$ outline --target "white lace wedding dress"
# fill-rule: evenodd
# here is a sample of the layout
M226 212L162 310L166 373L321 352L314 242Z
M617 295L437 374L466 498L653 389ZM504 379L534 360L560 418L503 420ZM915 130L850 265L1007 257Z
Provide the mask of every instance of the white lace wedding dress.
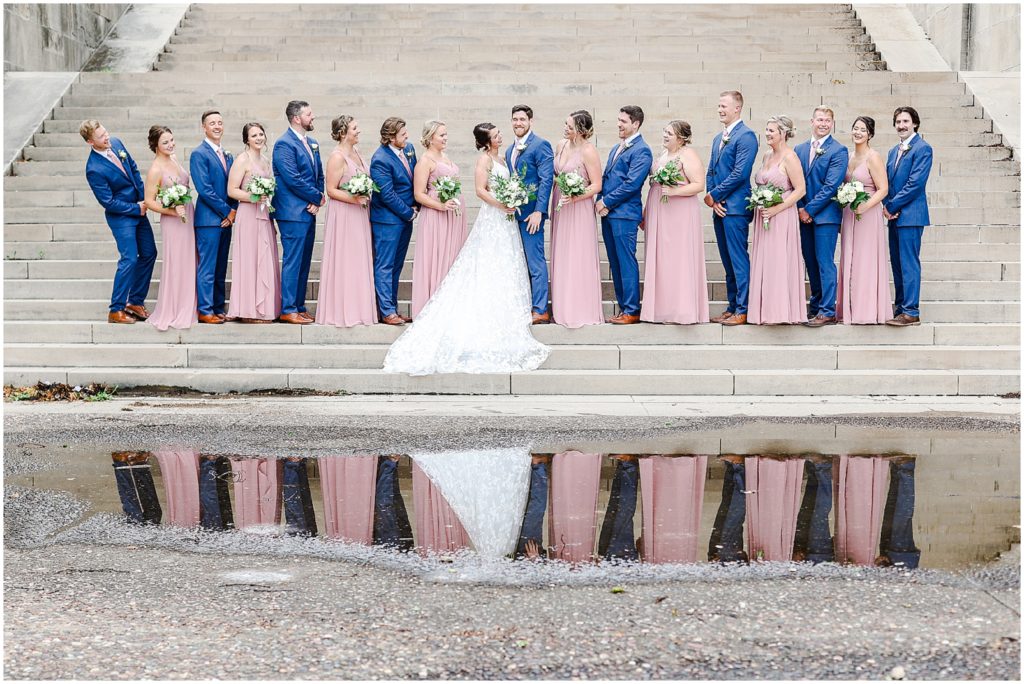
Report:
M440 373L504 373L537 369L551 351L533 337L531 331L531 289L522 242L516 222L506 220L504 212L484 202L463 248L440 286L408 329L393 343L386 356L383 368L385 372L404 372L414 376ZM503 164L495 163L493 173L508 177L508 171Z

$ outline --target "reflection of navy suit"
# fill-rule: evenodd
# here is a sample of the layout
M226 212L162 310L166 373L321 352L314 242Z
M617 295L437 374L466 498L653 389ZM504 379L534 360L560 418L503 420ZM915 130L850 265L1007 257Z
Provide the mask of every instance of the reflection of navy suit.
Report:
M722 497L710 538L708 556L709 560L727 562L746 560L746 555L743 550L743 528L745 517L745 465L724 461L725 470Z
M814 221L809 224L800 223L801 246L811 288L809 312L812 316L821 315L835 318L837 294L837 271L835 263L835 252L842 221L842 208L832 199L845 179L849 158L848 150L830 135L820 145L814 159L810 159L811 142L805 141L793 149L802 166L806 185L806 195L798 201L798 207L805 209Z
M392 547L403 552L413 549L413 535L409 518L399 486L398 470L398 462L386 457L380 457L378 463L375 496L373 527L373 544Z
M517 557L524 556L526 552L526 543L531 540L535 541L540 549L543 545L543 522L548 500L549 477L548 464L544 462L531 464L530 489L521 530L515 553Z
M197 306L199 314L225 313L225 283L232 230L230 226L222 228L221 223L239 203L227 195L228 177L234 158L225 151L226 169L213 149L205 140L190 155L190 173L192 185L197 191L194 223L197 254Z
M814 563L835 561L834 545L829 525L829 515L832 509L833 499L832 460L818 464L806 459L805 466L807 481L797 521L794 545L794 551L803 552L805 559Z
M924 226L930 223L926 193L926 186L931 170L933 155L931 146L916 134L909 142L909 150L897 161L899 144L890 150L887 158L888 194L882 204L890 214L899 213L899 218L888 221L890 256L895 290L894 315L906 314L915 317L919 317L920 283L921 277L920 252Z
M123 311L126 305L144 306L157 256L157 250L152 229L146 215L142 214L139 203L144 200L144 184L135 162L119 139L110 138L110 149L123 160L124 173L111 161L95 151L90 153L86 166L86 178L99 204L104 208L105 216L118 248L119 258L114 278L109 312Z
M913 569L918 567L921 553L915 544L913 536L913 515L915 504L915 460L899 463L894 461L890 463L890 484L884 512L880 540L880 553L888 557L893 564Z
M639 479L639 467L637 461L617 461L608 504L598 543L598 554L606 559L617 558L628 560L638 560L638 555L634 534L634 519L636 508Z
M283 506L285 511L286 533L292 535L316 536L317 528L308 477L306 457L298 460L286 459L283 468L283 483L282 490Z
M316 217L308 213L307 206L311 204L319 206L323 198L324 176L317 142L309 136L305 137L312 153L308 152L299 137L289 128L279 137L274 146L272 163L276 182L276 189L272 202L282 244L282 269L281 273L282 315L306 311L305 300L315 236Z
M122 504L122 508L129 522L159 524L162 517L162 511L156 491L151 469L148 461L143 464L132 464L125 462L114 461L113 465L118 493Z
M550 143L530 131L523 142L526 148L517 154L514 170L512 166L512 158L516 145L510 145L505 152L506 163L511 172L519 174L527 186L536 185L536 197L519 208L517 218L531 282L531 293L532 309L535 314L547 312L548 298L548 271L544 251L544 223L547 217L554 176L553 153ZM538 231L530 235L527 229L527 217L536 211L540 211L542 216Z
M374 270L374 281L378 308L382 318L397 313L397 297L401 272L404 265L413 229L413 219L418 206L414 199L413 174L417 160L414 146L409 142L402 151L409 165L408 171L391 145L380 145L371 158L370 175L381 191L372 194L369 213L373 240Z
M225 457L210 457L204 456L200 458L199 475L200 526L207 529L218 530L234 529L234 527L228 483L232 476L229 460Z

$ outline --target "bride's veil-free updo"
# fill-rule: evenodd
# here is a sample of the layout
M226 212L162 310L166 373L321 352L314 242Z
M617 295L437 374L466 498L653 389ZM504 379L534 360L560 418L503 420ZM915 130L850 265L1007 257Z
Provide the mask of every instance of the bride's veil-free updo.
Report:
M493 123L485 122L476 125L473 130L475 146L478 151L482 151L488 149L491 143L490 137L491 133L496 127Z

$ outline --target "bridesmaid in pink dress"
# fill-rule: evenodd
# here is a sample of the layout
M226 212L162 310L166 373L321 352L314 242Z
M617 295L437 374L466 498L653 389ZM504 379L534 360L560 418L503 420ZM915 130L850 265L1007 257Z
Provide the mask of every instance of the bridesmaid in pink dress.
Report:
M228 181L228 196L239 201L232 245L232 273L230 297L227 318L243 323L264 324L275 322L281 311L280 261L278 256L277 235L267 203L253 203L246 187L254 176L269 178L273 176L272 165L263 155L266 144L266 135L261 123L246 123L242 135L246 150L236 158L231 168Z
M157 305L147 321L162 332L169 328L186 329L197 323L196 266L197 262L193 222L195 209L192 203L165 209L157 198L160 187L168 187L176 183L189 187L189 174L178 162L174 155L176 148L173 133L166 126L152 126L148 138L149 146L156 156L146 176L145 185L146 206L149 210L159 213L163 244L162 257L163 261Z
M340 187L358 174L368 174L368 169L356 146L360 135L359 123L346 114L332 120L332 138L339 143L328 159L326 170L328 205L315 323L345 327L376 324L378 320L374 284L372 239L369 218L369 197L352 195Z
M690 147L691 127L686 121L673 120L663 130L664 152L652 163L652 174L672 160L687 179L680 185L667 188L651 182L641 226L646 235L644 288L640 319L645 322L688 324L709 322L708 286L706 272L701 204L696 195L705 188L705 172L698 154Z
M568 451L554 455L551 467L551 482L549 528L550 557L574 563L593 561L596 541L598 492L600 487L601 454Z
M368 545L372 544L373 532L375 492L378 456L359 455L354 456L320 458L318 462L326 523L325 537Z
M467 221L465 209L461 199L451 199L444 203L439 202L434 184L438 178L448 176L458 179L459 167L444 155L447 144L447 128L443 122L432 120L425 124L421 142L427 150L416 166L414 172L414 198L421 206L414 255L411 314L414 319L440 285L456 258L467 236Z
M834 460L833 470L834 486L834 499L836 503L835 524L835 549L837 562L873 566L878 551L886 499L889 464L886 458L879 456L856 456L842 455Z
M799 512L804 465L804 458L778 458L767 456L750 456L745 459L746 485L748 492L746 500L747 533L750 560L787 561L792 560L797 518Z
M167 449L152 452L158 460L160 475L165 493L165 509L167 513L167 522L172 525L189 528L198 526L200 519L199 476L199 452L189 449Z
M794 136L792 120L783 115L769 118L765 131L766 141L771 148L755 178L756 185L771 183L785 190L783 203L767 209L756 211L752 228L753 236L747 322L753 324L793 324L806 322L804 266L800 244L799 219L796 203L807 192L799 159L785 142ZM764 229L764 218L769 220L769 230Z
M593 134L593 120L588 112L581 110L572 113L566 120L564 134L566 139L560 145L555 156L554 169L556 174L574 172L580 174L588 184L584 195L563 198L556 183L552 189L551 228L551 294L553 322L571 328L604 323L600 269L594 196L602 189L601 162L596 148L589 140Z
M234 484L234 519L236 530L258 525L277 525L281 522L283 460L271 458L239 458L231 457L230 462Z
M643 521L640 551L643 561L651 563L693 563L697 561L698 542L707 468L707 456L662 456L658 455L640 459L639 463Z
M841 234L841 257L838 280L837 315L843 324L882 324L892 318L893 311L889 291L889 270L887 262L888 242L886 224L883 219L881 203L888 193L888 180L885 163L881 154L870 147L870 140L874 134L874 119L861 115L853 122L852 135L855 146L847 172L846 181L860 181L871 197L855 211L848 208L843 210Z

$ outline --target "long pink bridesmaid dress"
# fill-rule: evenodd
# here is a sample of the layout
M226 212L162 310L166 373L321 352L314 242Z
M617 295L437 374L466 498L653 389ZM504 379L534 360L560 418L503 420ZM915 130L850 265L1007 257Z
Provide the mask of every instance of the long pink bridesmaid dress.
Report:
M425 206L420 209L414 255L411 314L414 319L438 288L454 262L467 237L467 221L464 200L460 212L436 210ZM459 167L453 163L449 164L439 161L428 177L428 195L437 200L437 192L433 183L442 176L458 177Z
M160 223L163 243L162 256L162 266L157 304L147 322L163 332L169 328L186 329L197 323L198 319L197 309L196 272L197 258L194 229L194 205L190 202L186 207L186 222L176 216L160 215ZM182 169L178 177L165 175L160 183L165 187L176 182L189 187L189 173Z
M317 324L345 327L374 324L378 322L374 285L372 240L368 208L330 198L327 205L327 214L317 308L315 318ZM351 159L346 159L344 171L339 183L339 187L360 172L367 173L367 169ZM338 149L331 156L342 154Z
M639 461L643 521L640 553L645 563L695 563L697 559L700 525L707 468L707 455L694 456L650 456Z
M750 456L745 459L746 483L748 491L746 505L748 551L750 560L787 561L792 559L797 519L800 503L804 458L779 459L762 456Z
M881 324L892 318L893 310L889 292L888 241L881 203L863 213L858 222L852 210L844 208L841 231L841 256L838 281L837 316L843 324ZM857 180L863 184L865 192L873 194L876 190L865 159L846 180Z
M709 322L708 285L706 271L703 229L698 196L680 197L669 197L667 202L662 203L663 187L651 182L644 211L645 249L644 289L640 317L642 321L662 323L692 324ZM659 168L656 161L652 168L652 173Z
M573 562L591 562L594 558L597 524L597 508L602 454L568 451L553 455L550 479L551 483L549 529L549 542L552 558Z
M319 458L318 462L326 523L325 537L369 545L373 540L373 527L376 479L378 457L365 455Z
M283 460L271 458L231 458L230 461L234 483L234 519L236 530L257 525L277 525L281 522Z
M200 518L199 481L199 452L189 449L166 449L153 452L158 462L166 499L164 509L167 514L167 522L172 525L189 528L198 526Z
M416 547L421 554L452 552L470 547L470 539L462 524L442 494L418 464L413 460L412 472L413 476L413 497Z
M281 310L280 264L277 241L277 235L271 215L265 205L239 201L233 233L231 263L232 272L230 298L227 313L228 318L240 318L272 321L279 317ZM272 171L253 160L251 169L244 175L240 187L245 189L254 174L263 177L271 177Z
M553 187L550 212L551 222L551 266L550 285L553 322L568 328L604 323L595 204L594 199L578 200L556 211L561 195L556 183ZM582 159L582 150L575 150L562 165L555 160L555 173L576 171L590 183L590 179Z
M800 243L799 217L796 205L770 219L768 231L764 229L760 210L756 211L751 229L753 233L747 321L752 324L771 324L802 323L807 321L805 300L804 267ZM771 183L785 190L784 199L792 192L793 187L785 173L776 165L769 169L762 167L754 177L757 184Z
M856 456L842 455L835 459L833 467L834 499L836 503L835 526L835 552L837 561L862 565L873 565L879 546L881 527L886 501L886 488L889 471L888 460L879 456Z

